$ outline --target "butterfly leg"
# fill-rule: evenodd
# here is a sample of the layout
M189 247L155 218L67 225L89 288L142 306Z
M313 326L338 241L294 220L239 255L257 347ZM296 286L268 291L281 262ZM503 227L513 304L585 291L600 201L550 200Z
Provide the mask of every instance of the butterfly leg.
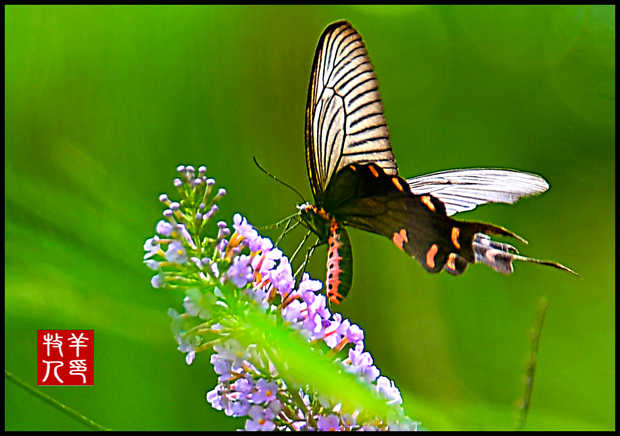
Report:
M291 223L295 217L294 215L293 217L289 217L286 219L287 221L286 225L284 230L275 242L274 247L277 247L285 235L287 234L297 227L300 223L301 222L297 221L291 226ZM276 226L279 226L283 221L276 223Z
M308 232L304 237L299 245L293 254L289 259L291 263L293 262L296 257L298 253L301 249L309 237L312 233L313 232L309 231Z
M303 273L305 273L307 265L308 265L309 261L317 247L324 244L320 242L317 238L317 242L309 248L306 254L304 262L302 263L295 273L295 278L299 275L303 276Z

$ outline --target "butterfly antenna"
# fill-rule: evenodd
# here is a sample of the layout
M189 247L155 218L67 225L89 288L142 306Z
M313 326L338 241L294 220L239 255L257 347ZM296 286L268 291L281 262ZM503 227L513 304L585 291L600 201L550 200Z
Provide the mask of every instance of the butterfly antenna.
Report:
M291 220L296 217L299 213L300 212L297 212L275 223L262 226L256 226L256 228L260 230L264 230L276 228L280 227L283 223L287 222L287 228L290 223Z
M307 202L303 196L296 189L291 186L270 173L258 163L256 157L253 157L254 162L260 170L264 172L264 173L278 182L289 188L299 195L303 202L305 203Z

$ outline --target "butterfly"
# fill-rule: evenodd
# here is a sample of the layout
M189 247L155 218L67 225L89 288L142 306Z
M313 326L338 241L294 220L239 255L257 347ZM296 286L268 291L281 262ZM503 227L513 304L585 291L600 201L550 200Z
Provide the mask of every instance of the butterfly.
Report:
M439 172L406 180L399 176L378 91L378 84L365 46L359 33L345 20L328 25L320 38L314 57L306 108L305 141L306 161L314 204L306 203L298 206L300 222L318 237L319 244L327 244L327 295L332 302L339 304L348 294L352 284L353 270L352 248L346 225L388 237L399 248L417 260L428 272L435 273L444 270L454 275L462 274L469 263L482 263L501 273L513 273L513 259L551 266L577 274L559 263L520 256L515 248L510 245L492 240L489 235L509 236L527 242L507 229L490 224L455 220L451 216L486 203L515 203L519 198L544 193L549 187L546 181L538 175L507 169L462 169Z

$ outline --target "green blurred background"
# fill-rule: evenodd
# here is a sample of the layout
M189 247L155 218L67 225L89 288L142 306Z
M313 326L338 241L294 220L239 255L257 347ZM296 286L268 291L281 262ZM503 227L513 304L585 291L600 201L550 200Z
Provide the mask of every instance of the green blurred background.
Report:
M95 329L95 387L46 388L42 390L101 424L117 430L232 430L244 424L212 409L204 397L217 381L206 352L187 367L171 334L167 308L180 308L181 294L150 287L151 272L142 263L144 241L151 236L163 209L156 197L164 191L174 196L172 182L177 164L208 165L208 175L229 191L218 217L229 222L238 211L256 225L270 224L294 212L300 198L256 169L252 157L310 198L303 143L305 99L315 46L324 27L339 19L348 19L364 37L378 77L394 150L403 178L453 168L487 166L520 169L544 175L552 188L544 195L512 205L489 205L459 216L503 225L529 240L530 246L515 244L525 255L558 261L581 273L581 279L551 268L519 263L513 276L502 276L483 266L474 266L462 277L428 274L384 237L351 230L356 267L352 292L339 310L366 331L366 344L383 374L395 380L404 395L406 412L430 429L511 429L515 425L515 403L523 391L522 376L530 345L528 335L540 296L549 298L549 311L541 343L533 403L526 429L614 430L615 426L615 10L614 6L485 7L267 7L263 6L167 7L112 6L92 7L9 6L5 8L5 211L5 367L31 384L36 384L36 329ZM5 430L63 430L84 428L11 383L5 383ZM310 273L324 280L325 248L320 249L311 262ZM301 230L282 243L289 256L301 238ZM277 230L262 232L275 239Z

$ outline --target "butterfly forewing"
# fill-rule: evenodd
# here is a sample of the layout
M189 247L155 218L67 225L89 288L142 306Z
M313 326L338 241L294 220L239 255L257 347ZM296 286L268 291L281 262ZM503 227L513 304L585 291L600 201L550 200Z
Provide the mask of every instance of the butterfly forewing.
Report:
M318 44L313 65L306 110L306 154L309 176L315 201L318 205L322 204L324 192L334 174L347 165L373 163L382 168L387 175L397 175L397 169L389 140L389 136L378 91L378 84L364 44L360 35L348 22L341 21L330 25L324 32Z

